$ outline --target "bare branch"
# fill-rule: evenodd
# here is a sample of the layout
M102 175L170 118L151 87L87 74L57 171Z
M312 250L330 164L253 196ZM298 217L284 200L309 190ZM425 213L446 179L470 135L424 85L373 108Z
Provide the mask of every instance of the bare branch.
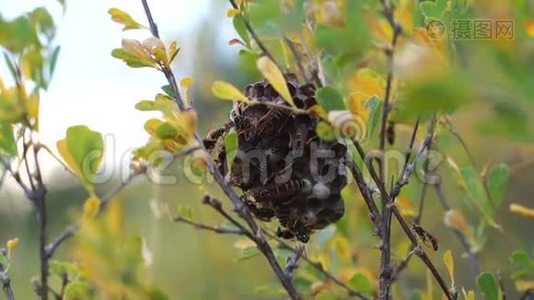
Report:
M189 225L197 229L203 230L210 231L220 234L228 234L243 235L246 233L245 232L241 230L221 228L222 227L215 227L207 225L200 223L194 222L186 218L180 216L176 216L172 219L176 222L184 223Z

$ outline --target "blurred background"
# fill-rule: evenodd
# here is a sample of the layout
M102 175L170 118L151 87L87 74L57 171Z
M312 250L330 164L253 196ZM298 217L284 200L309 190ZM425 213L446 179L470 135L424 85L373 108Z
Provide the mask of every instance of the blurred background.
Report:
M3 18L12 18L39 5L44 5L54 14L58 29L57 43L61 45L61 53L50 88L41 98L40 140L49 145L64 137L67 127L77 124L84 124L106 136L105 164L115 169L114 180L98 186L98 192L104 194L114 186L128 168L131 150L144 144L149 139L142 125L149 116L133 107L141 99L152 99L166 82L164 77L150 69L132 70L110 55L112 49L119 47L122 38L144 39L149 32L121 31L121 27L110 20L107 10L116 6L144 24L145 16L139 1L100 0L96 1L70 0L64 13L57 1L15 0L0 0L0 11ZM221 194L214 184L198 185L190 183L183 174L181 161L166 172L179 175L177 184L155 185L145 178L139 179L121 194L125 204L126 227L141 232L149 252L146 258L148 277L174 299L249 299L258 297L257 286L276 286L276 280L261 255L240 261L241 254L235 245L239 238L197 231L185 225L172 222L154 211L154 206L165 202L173 209L180 204L190 206L195 218L209 224L221 224L222 220L200 204L202 196L207 191L220 198ZM164 41L176 40L182 49L174 64L176 77L192 76L195 80L192 97L193 105L198 112L201 133L223 122L227 116L230 103L214 101L208 89L213 81L221 78L240 87L259 78L257 74L240 68L238 57L239 45L229 46L228 41L236 36L230 19L226 17L227 2L215 0L180 1L152 0L150 4ZM461 133L481 167L490 163L506 162L511 168L510 183L506 195L507 203L512 201L534 206L533 168L534 146L530 140L518 141L492 135L481 135L476 123L490 114L490 109L480 106L480 102L473 102L453 118L456 130ZM31 299L34 295L31 288L31 278L38 273L38 263L36 221L30 205L12 179L7 178L0 190L0 242L17 236L20 240L10 272L15 293L19 299ZM533 222L510 214L507 205L503 205L497 215L503 231L492 229L481 255L482 266L491 271L500 270L505 278L513 271L507 259L515 249L522 248L534 254ZM49 187L50 223L49 236L54 238L78 213L87 194L68 173L52 159L43 157L45 172ZM378 262L377 240L368 231L367 213L355 188L351 187L346 194L347 213L342 222L354 239L350 239L353 265L372 269ZM443 224L443 211L431 190L423 220L426 228L439 237L441 247L462 253L461 247L451 232ZM439 141L459 165L469 160L452 135L443 134ZM457 255L457 282L462 286L474 288L474 274L463 256ZM422 265L414 259L400 284L412 284L424 289L426 284L421 276ZM454 176L445 176L444 182L445 189L455 207L465 206ZM311 253L329 238L332 230L327 229L312 238L309 249ZM403 195L408 198L417 198L422 185L417 182L409 185ZM410 133L410 128L398 128L398 140L406 140ZM69 243L59 251L59 257L69 258ZM513 285L506 280L505 285L512 299L516 299ZM534 112L530 110L524 112L530 125ZM7 74L7 66L0 63L0 74ZM431 252L432 258L439 262L442 256ZM395 232L399 242L402 234ZM265 298L284 298L271 295Z

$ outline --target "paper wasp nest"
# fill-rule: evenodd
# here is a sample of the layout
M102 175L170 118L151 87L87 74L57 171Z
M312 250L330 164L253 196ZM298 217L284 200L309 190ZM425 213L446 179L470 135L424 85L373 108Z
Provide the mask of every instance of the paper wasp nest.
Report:
M339 220L344 215L344 204L339 192L347 184L345 164L346 146L342 141L328 142L320 139L315 132L317 117L307 114L296 114L291 110L264 104L268 103L290 107L266 80L246 86L244 93L251 102L234 102L234 106L230 114L230 120L225 127L212 131L204 141L205 145L208 149L217 149L221 137L230 130L234 130L238 136L238 150L230 171L231 183L243 190L243 198L257 218L267 221L276 218L281 223L276 235L285 238L296 238L303 242L307 242L311 233ZM299 86L294 75L285 75L295 105L301 109L307 109L316 104L314 85L308 84ZM216 161L221 171L226 174L226 154L222 145L218 151Z

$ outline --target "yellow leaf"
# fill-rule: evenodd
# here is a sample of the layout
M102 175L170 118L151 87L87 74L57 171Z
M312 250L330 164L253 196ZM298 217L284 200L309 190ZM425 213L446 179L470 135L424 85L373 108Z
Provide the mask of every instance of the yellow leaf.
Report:
M152 61L150 54L147 50L139 41L131 39L123 39L122 42L122 48L124 52L133 56L140 59L147 61Z
M222 81L216 81L211 85L211 90L212 94L221 99L236 101L240 101L247 102L248 100L245 95L242 94L237 88L230 84L226 82Z
M247 238L245 239L241 239L235 242L234 245L235 248L241 250L252 247L256 247L256 244L251 240Z
M100 199L95 196L90 196L85 202L83 206L83 217L86 218L94 218L98 213L100 209L101 201Z
M534 218L534 209L523 206L519 204L513 203L512 203L509 208L511 212L518 214L522 216L530 218Z
M168 63L169 64L171 64L174 59L180 50L180 48L174 40L169 46L167 49Z
M349 89L352 93L359 92L369 98L373 96L376 96L383 100L385 96L385 91L386 83L385 79L380 75L371 69L367 68L361 68L356 72L349 77L347 83Z
M452 254L450 250L447 250L443 255L443 260L449 274L451 281L451 286L454 286L454 263Z
M414 217L418 214L412 205L408 197L404 196L400 196L396 201L396 205L399 209L402 214L408 217Z
M534 281L520 280L516 280L515 283L516 290L523 292L525 291L534 289Z
M272 60L264 56L259 58L257 62L257 66L259 70L262 74L278 93L283 98L288 102L291 106L296 107L294 103L290 93L285 79L282 73L275 64Z
M462 291L462 292L465 300L475 300L475 294L473 290L470 290L466 292L463 288Z
M526 20L524 25L525 31L529 37L534 37L534 20L530 19L531 20Z
M352 248L349 241L345 238L341 236L336 236L333 242L335 247L336 253L338 257L346 259L350 259L351 257L351 250Z
M78 165L68 149L66 139L63 139L58 141L56 145L59 153L65 162L73 171L75 173L80 177L82 177L82 173L78 166Z
M240 10L238 9L233 8L229 8L226 13L227 17L231 17L230 18L235 16L239 14L240 14Z
M361 92L353 92L355 93L351 93L347 101L348 101L348 105L349 109L353 114L358 116L360 117L365 121L369 120L368 119L369 114L369 110L364 107L365 103L369 98L369 96Z
M466 223L465 219L463 215L460 211L452 209L449 209L445 214L444 218L444 222L448 227L456 229L460 231L466 235L468 235L468 227Z
M185 76L187 77L183 77L180 81L180 86L185 89L187 89L194 83L194 79L190 76Z
M18 238L15 238L8 240L6 244L6 247L8 251L9 252L16 248L19 242L19 240Z
M136 21L127 13L117 8L111 8L107 11L111 16L113 21L124 25L123 31L131 29L134 29L147 28L143 25L142 25Z
M155 136L156 132L156 129L164 122L158 119L150 119L146 121L144 125L144 128L150 135Z
M394 16L395 20L401 24L402 26L403 31L408 33L412 32L414 23L413 20L413 1L409 0L400 0L394 11Z

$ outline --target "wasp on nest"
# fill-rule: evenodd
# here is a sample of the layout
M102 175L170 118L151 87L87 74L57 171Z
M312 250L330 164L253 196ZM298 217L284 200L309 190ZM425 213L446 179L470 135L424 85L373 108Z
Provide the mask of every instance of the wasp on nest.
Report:
M345 157L347 149L343 141L325 141L318 137L315 130L319 118L310 114L296 114L268 82L264 80L247 86L243 92L250 101L245 102L235 101L230 114L230 120L222 127L210 132L204 142L206 148L214 153L218 166L222 173L226 175L226 153L221 140L230 130L234 130L238 137L238 149L229 173L231 183L243 191L243 199L257 218L266 221L278 219L280 226L277 231L277 236L288 239L296 238L303 242L307 242L314 231L325 227L339 220L344 215L344 205L340 192L347 182ZM311 84L299 85L294 74L286 74L285 78L293 101L297 108L306 110L317 104L315 98L315 87Z

